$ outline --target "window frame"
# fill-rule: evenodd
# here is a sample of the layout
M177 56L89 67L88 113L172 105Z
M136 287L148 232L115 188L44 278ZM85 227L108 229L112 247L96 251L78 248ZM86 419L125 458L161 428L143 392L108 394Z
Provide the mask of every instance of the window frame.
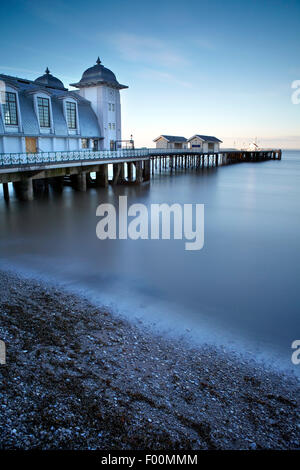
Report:
M37 96L37 107L39 122L40 127L48 129L51 128L51 124L50 105L50 99L45 97L39 96ZM47 115L47 119L48 125L45 125L45 116L46 116L44 113L46 108L48 110ZM47 102L47 106L44 105L44 102ZM42 115L41 113L42 110Z
M77 128L77 106L75 102L66 100L65 107L66 105L66 118L68 129L72 130L76 130ZM71 111L75 112L74 113L73 118L70 114ZM69 124L74 124L74 126L72 125Z
M9 91L5 91L5 101L2 105L3 121L5 126L12 126L17 127L19 124L18 108L17 93L15 92ZM15 107L14 112L15 116L15 120L16 121L12 122L12 110L10 104L13 105L14 103ZM14 100L9 100L9 95L13 95L14 96ZM6 121L6 114L8 110L9 122Z

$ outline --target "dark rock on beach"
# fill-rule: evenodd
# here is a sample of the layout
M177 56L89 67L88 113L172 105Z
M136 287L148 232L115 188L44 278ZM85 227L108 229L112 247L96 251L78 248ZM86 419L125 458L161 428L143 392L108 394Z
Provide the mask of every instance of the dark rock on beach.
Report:
M86 300L37 281L27 280L4 271L0 275L0 339L5 341L7 349L7 364L0 366L0 396L1 402L0 449L185 449L294 449L300 447L299 381L284 374L275 372L235 355L210 346L195 348L178 341L167 339L119 318L105 309L97 308Z

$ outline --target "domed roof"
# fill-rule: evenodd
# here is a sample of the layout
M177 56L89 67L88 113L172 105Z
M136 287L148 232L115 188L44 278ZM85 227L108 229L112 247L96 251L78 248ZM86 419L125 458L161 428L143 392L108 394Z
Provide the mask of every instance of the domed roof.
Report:
M34 81L37 83L39 83L49 87L57 88L61 89L65 89L64 84L57 78L50 74L48 67L47 67L44 75L40 77L39 77Z
M81 82L86 81L96 80L113 81L117 82L115 74L110 70L102 65L100 60L98 56L97 62L96 60L96 65L87 69L83 74L81 80Z
M95 65L85 70L79 83L71 84L71 86L82 87L89 86L101 83L108 84L117 88L128 88L125 86L119 84L114 73L110 70L102 65L99 56Z

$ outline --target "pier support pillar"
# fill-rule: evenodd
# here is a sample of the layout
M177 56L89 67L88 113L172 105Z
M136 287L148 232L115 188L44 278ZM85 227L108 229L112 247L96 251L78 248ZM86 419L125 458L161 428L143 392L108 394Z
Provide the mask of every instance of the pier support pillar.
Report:
M143 174L142 161L137 161L136 163L135 161L136 171L136 183L140 184L141 183L143 182Z
M119 183L125 182L125 163L120 163L120 168Z
M33 190L35 195L41 196L48 193L48 179L36 179L34 180L33 181Z
M9 192L8 183L3 183L3 193L5 201L9 201Z
M135 165L131 162L129 162L128 164L127 162L127 167L128 181L131 182L133 181L134 173L134 169L133 165Z
M122 164L120 163L116 163L118 164L113 164L113 177L112 184L115 185L120 183L120 180Z
M54 191L60 193L63 191L64 182L64 178L60 176L58 177L49 178L49 183Z
M144 163L144 181L150 181L151 168L150 159L149 160L145 160Z
M99 187L103 187L107 188L108 186L108 164L104 164L99 166L99 170L100 171L96 172L96 186Z
M222 156L222 165L226 165L227 163L227 156L228 155L224 154Z
M21 181L13 183L14 189L18 198L19 199L23 201L28 201L33 200L33 187L32 178L25 178L27 179L22 179Z
M72 186L75 190L83 192L85 192L87 188L87 182L86 173L84 172L82 173L77 175L73 175L71 176Z
M86 180L87 188L93 187L95 185L95 181L92 177L90 172L87 172L86 175Z

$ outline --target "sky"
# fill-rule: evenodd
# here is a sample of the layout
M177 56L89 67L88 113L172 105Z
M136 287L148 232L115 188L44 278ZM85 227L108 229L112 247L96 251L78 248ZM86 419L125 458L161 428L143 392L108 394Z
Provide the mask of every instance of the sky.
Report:
M115 0L111 2L99 0L74 1L56 0L12 0L0 3L1 35L0 73L32 79L42 75L48 65L52 74L62 80L66 86L79 80L86 69L94 65L99 55L103 65L115 72L118 82L129 86L128 90L121 90L122 116L122 139L128 139L132 133L137 147L154 146L153 139L161 134L181 135L189 138L196 133L214 135L223 140L223 147L246 146L256 139L260 146L288 148L300 148L300 104L292 104L292 83L300 78L300 0L213 0L207 1L195 0L143 0Z

